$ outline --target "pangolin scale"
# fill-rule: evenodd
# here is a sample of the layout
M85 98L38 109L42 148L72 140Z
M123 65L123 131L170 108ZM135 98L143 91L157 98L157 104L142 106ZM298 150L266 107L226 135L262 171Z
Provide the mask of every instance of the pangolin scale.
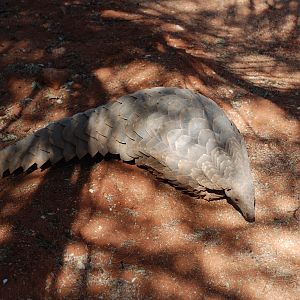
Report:
M39 168L47 162L55 163L63 159L67 161L75 157L81 158L88 154L93 157L98 153L104 156L108 153L119 154L122 161L130 161L134 160L137 165L150 167L155 173L182 188L191 192L195 195L200 195L209 200L227 196L231 201L241 212L247 221L254 221L255 213L255 201L253 183L245 143L239 131L215 102L201 95L186 89L172 88L153 88L139 91L135 93L121 97L115 101L55 122L27 137L7 147L0 151L0 177L7 171L11 173L21 167L25 171L35 164Z

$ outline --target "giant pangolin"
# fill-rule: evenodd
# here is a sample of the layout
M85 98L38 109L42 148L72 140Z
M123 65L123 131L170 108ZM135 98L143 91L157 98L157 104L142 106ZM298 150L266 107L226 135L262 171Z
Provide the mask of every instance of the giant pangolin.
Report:
M94 156L99 152L103 156L108 153L119 154L122 161L130 161L134 160L137 165L149 167L162 177L197 196L201 196L209 200L225 197L230 200L235 207L239 209L247 221L254 221L255 215L255 203L254 190L246 148L243 138L235 125L230 121L222 110L212 100L186 89L159 87L140 91L120 98L115 101L55 122L27 137L7 147L0 151L0 177L6 172L11 173L21 167L25 171L35 164L40 167L49 161L53 164L63 159L67 161L76 156L80 159L87 154Z

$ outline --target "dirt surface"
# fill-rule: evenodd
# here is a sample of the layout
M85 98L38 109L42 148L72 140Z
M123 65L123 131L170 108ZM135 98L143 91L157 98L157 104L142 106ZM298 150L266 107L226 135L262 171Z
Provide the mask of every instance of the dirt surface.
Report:
M26 175L10 176L0 180L0 299L300 299L300 241L299 152L300 74L299 1L222 0L216 1L185 0L153 1L64 1L46 0L42 1L0 1L0 140L3 147L58 119L112 100L119 96L144 88L158 86L173 86L189 88L213 99L222 107L244 135L250 155L256 190L256 222L249 225L233 207L222 201L209 202L194 199L159 181L146 171L113 159L87 158L57 165L42 171L38 170Z

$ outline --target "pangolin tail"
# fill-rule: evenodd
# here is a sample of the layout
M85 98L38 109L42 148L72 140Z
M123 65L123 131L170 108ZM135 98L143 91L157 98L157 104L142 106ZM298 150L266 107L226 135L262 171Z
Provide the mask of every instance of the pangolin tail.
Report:
M50 124L46 127L5 148L0 151L0 178L7 172L12 173L21 167L25 171L36 164L38 169L48 162L54 164L63 159L67 161L77 156L80 159L88 154L95 156L98 152L104 156L109 152L113 154L120 154L122 160L128 161L133 159L137 156L126 147L126 142L122 137L126 139L128 145L128 138L124 133L125 130L120 121L115 119L119 117L116 108L120 109L123 103L115 102L77 114L72 117L62 119L56 122Z

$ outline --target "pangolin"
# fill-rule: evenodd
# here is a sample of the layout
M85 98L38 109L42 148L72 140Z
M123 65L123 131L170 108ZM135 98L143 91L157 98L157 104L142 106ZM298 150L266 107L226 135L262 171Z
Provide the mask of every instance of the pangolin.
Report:
M228 118L220 107L213 101L204 96L186 89L158 87L139 91L122 97L114 101L61 120L51 123L46 127L5 148L0 151L0 177L7 173L11 173L21 167L24 172L34 165L39 168L49 161L53 164L63 159L67 161L75 157L81 158L88 154L92 157L99 153L104 156L108 153L119 154L122 161L133 161L139 166L145 166L153 170L156 175L165 179L196 196L211 200L225 197L240 211L246 220L250 222L255 220L255 202L254 189L246 147L242 136L237 128Z

